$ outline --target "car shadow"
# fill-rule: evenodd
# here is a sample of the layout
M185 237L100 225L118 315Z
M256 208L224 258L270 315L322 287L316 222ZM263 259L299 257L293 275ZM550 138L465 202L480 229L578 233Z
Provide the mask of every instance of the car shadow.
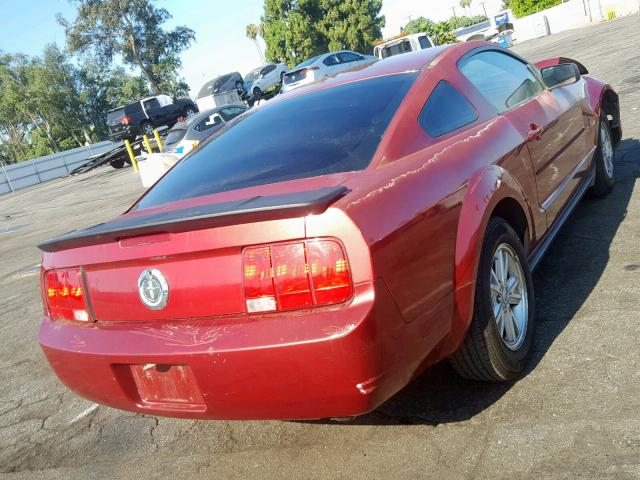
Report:
M615 165L617 178L614 190L606 197L601 199L586 197L563 227L534 274L536 301L536 327L533 356L525 372L525 377L535 368L592 292L609 261L609 247L621 223L625 217L635 184L640 175L640 142L636 139L625 139L619 145L616 151ZM468 420L492 405L510 389L513 383L491 384L468 381L459 377L446 360L434 366L373 412L356 418L344 425L440 424ZM640 265L626 265L627 269L640 268Z

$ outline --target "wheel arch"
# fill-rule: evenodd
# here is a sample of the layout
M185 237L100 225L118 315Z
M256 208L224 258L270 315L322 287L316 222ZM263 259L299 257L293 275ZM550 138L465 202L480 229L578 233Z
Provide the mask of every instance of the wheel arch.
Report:
M606 115L610 123L611 130L613 135L614 147L622 140L622 132L620 111L619 98L618 93L610 85L588 76L584 76L587 88L588 99L592 109L596 115L600 115L603 110Z
M522 241L527 253L534 234L533 229L532 213L523 189L514 177L500 166L492 165L475 174L471 179L462 202L456 238L454 274L454 309L450 334L441 349L443 357L453 353L463 341L473 316L475 288L479 261L487 226L491 218L500 216L510 223Z

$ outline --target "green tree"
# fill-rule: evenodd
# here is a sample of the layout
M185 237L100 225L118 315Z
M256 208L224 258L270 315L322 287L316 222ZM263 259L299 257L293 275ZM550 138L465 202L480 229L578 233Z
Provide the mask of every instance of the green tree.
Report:
M382 4L381 0L265 0L262 21L264 28L264 39L267 45L266 56L269 61L282 61L292 66L302 61L330 50L343 49L351 49L366 53L371 51L374 40L381 37L381 30L384 25L384 17L379 15Z
M139 68L154 93L164 93L183 94L188 87L179 77L177 73L181 65L179 54L188 47L195 38L194 31L184 26L179 26L171 31L164 30L161 25L172 17L166 9L155 7L150 0L72 0L78 7L78 15L72 23L58 15L58 22L65 27L68 49L73 53L93 54L103 65L111 65L115 57L121 58L124 64Z
M473 16L472 17L464 16L451 17L449 20L449 24L453 30L460 28L466 27L489 20L486 16L482 15Z
M426 32L437 44L441 45L453 43L457 42L455 34L449 22L443 21L436 23L424 17L419 17L408 22L405 26L401 28L401 33L411 34L416 33Z
M385 24L385 17L380 15L383 0L320 0L322 15L318 27L321 33L328 42L328 49L331 51L345 49L371 54L373 42L382 37L382 29Z
M561 4L563 0L509 0L508 6L513 12L516 17L522 17L527 16L552 7Z
M405 26L401 28L401 33L412 34L426 32L431 32L435 23L431 20L422 16L417 18L410 20Z

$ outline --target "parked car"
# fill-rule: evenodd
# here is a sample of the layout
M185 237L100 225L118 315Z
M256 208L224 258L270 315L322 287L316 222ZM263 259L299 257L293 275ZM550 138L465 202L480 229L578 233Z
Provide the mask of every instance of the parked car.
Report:
M374 54L377 58L382 59L392 56L435 47L438 44L425 32L421 33L413 34L403 34L393 37L374 46Z
M188 98L180 98L175 100L167 95L158 95L122 106L108 112L107 117L107 123L109 131L109 138L114 141L125 139L134 139L141 134L152 135L154 129L163 126L171 126L181 117L187 117L199 111L194 102Z
M229 121L246 111L247 107L243 105L228 105L230 106L220 107L203 111L186 119L182 122L176 123L169 131L165 140L163 148L163 153L171 153L180 158L188 153L201 142L217 131Z
M289 68L284 64L280 63L278 64L268 64L253 70L244 77L244 88L248 94L247 97L249 101L254 101L260 99L264 93L269 91L282 82L284 74L288 72Z
M353 67L377 60L374 56L364 55L350 51L338 51L328 53L314 57L297 65L289 72L284 75L281 91L286 92L315 81Z
M230 104L242 104L241 99L245 94L242 76L237 72L232 72L215 78L204 84L197 95L196 102L200 110L204 110Z
M614 149L622 136L617 93L572 59L553 58L534 66L510 51L484 42L465 42L397 56L306 86L296 95L284 95L250 111L177 164L122 215L112 221L44 242L41 280L45 312L38 337L44 353L63 383L94 402L146 414L208 419L293 419L355 416L376 408L432 363L448 358L461 375L477 380L509 381L524 372L531 353L535 318L532 272L583 195L605 196L614 186Z

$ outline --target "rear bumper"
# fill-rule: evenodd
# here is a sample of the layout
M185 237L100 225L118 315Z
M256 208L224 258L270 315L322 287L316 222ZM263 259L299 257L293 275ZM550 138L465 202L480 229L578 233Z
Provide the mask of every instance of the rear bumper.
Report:
M351 416L369 412L392 395L408 381L408 374L399 374L388 354L388 339L395 336L390 330L401 328L402 322L386 289L376 289L370 284L357 286L353 302L343 306L253 318L241 317L209 320L137 323L99 323L87 326L43 320L38 337L45 355L62 382L79 394L93 401L117 408L151 414L200 419L303 419ZM167 379L168 387L160 377Z
M111 128L109 128L109 139L112 141L117 141L129 138L129 139L134 138L141 134L140 128L135 125L130 125L113 132Z

